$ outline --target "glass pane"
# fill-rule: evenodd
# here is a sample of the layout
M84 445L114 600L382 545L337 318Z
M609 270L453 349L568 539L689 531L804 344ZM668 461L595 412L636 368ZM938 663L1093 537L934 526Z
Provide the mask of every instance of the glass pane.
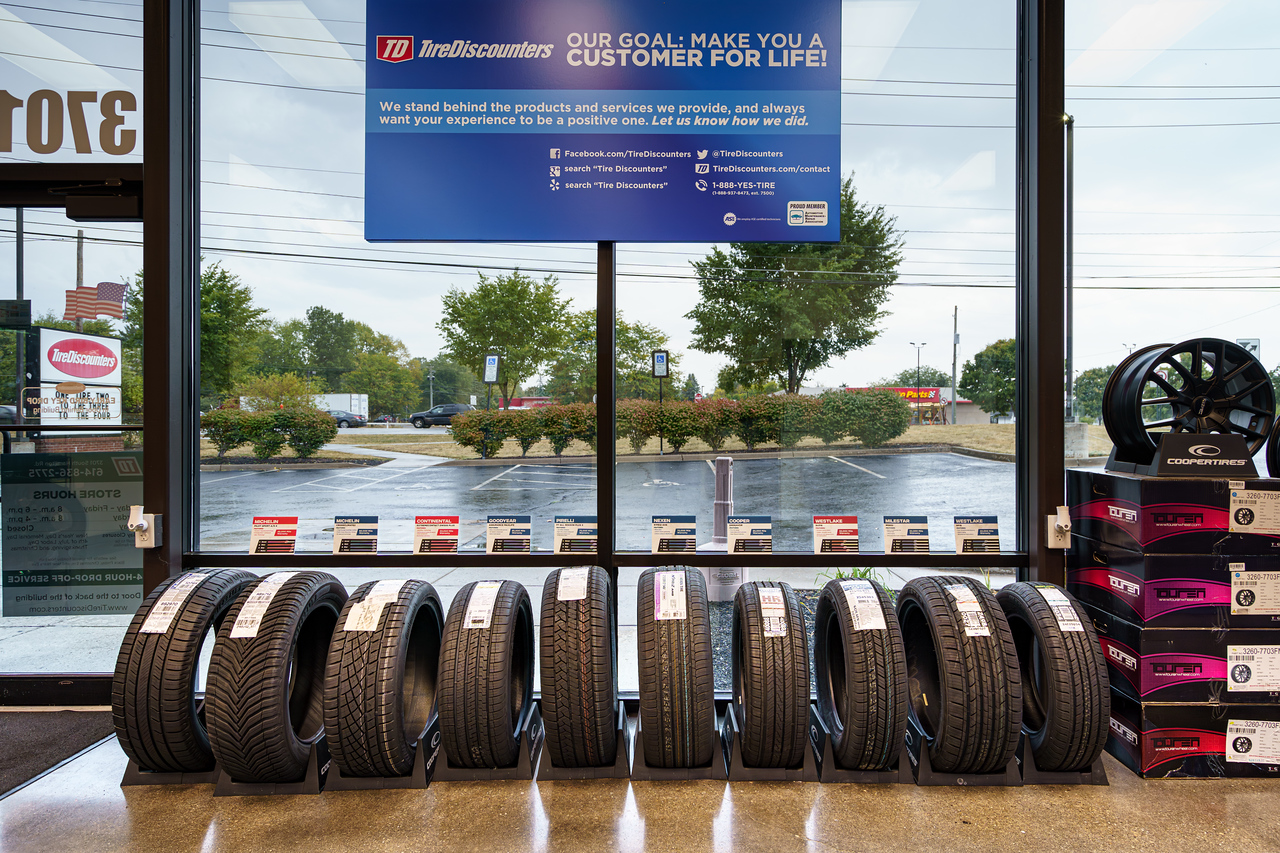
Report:
M545 574L543 569L378 568L376 553L469 554L552 551L556 517L572 517L584 529L595 515L594 394L594 246L371 244L364 239L364 9L363 4L207 2L203 4L202 209L203 282L201 406L205 428L201 451L200 548L207 551L369 554L369 567L335 571L349 589L378 578L418 577L433 583L446 606L465 583L483 578L523 582L537 610ZM586 536L574 535L564 561L592 560ZM484 384L486 355L502 357L493 384ZM562 356L572 361L572 376L553 373ZM253 538L253 519L277 519Z
M0 465L2 596L0 626L0 672L99 672L112 670L122 634L141 598L140 555L124 525L130 504L141 503L141 434L111 428L141 422L141 224L136 222L76 222L63 212L64 203L77 215L104 201L90 185L82 191L50 195L46 207L0 208L0 300L28 300L30 310L8 314L0 331L0 431L4 439ZM49 5L0 3L0 184L9 168L26 164L99 163L109 172L117 163L141 163L141 5L74 2Z
M773 552L832 553L848 567L855 523L860 551L895 553L1012 550L1014 545L1014 174L1015 5L1004 0L961 5L925 2L843 3L842 178L845 182L844 242L837 246L732 243L716 246L622 248L619 293L618 549L648 552L655 544L650 522L655 515L696 515L696 548L750 552L768 547L759 531L769 530ZM742 537L713 528L716 455L733 457L732 513L759 520L742 525ZM669 348L673 374L661 391L648 375L649 351ZM899 587L915 570L881 569L878 576ZM808 570L786 579L810 587L825 581ZM956 518L972 520L957 544ZM815 518L830 520L815 532Z

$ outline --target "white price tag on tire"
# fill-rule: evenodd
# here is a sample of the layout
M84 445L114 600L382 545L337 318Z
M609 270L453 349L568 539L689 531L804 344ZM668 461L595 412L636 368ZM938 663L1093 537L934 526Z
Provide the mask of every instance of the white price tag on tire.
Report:
M172 583L153 605L139 632L161 634L167 633L180 608L194 590L207 575L200 573L186 573Z
M787 635L787 624L785 600L782 588L758 588L763 624L763 635L767 637L782 637Z
M239 613L230 633L230 638L256 638L263 616L274 598L286 582L300 572L294 571L273 573L262 580L249 596Z
M387 605L397 600L408 580L386 580L376 582L363 599L348 610L347 618L343 626L344 631L372 632L377 630L383 612Z
M579 568L567 568L560 571L557 588L557 600L562 601L582 600L586 598L590 569L586 567Z
M489 628L498 592L503 582L486 581L477 583L473 589L468 601L467 609L464 618L464 628Z
M991 631L985 613L979 600L973 590L963 584L955 584L944 587L955 601L961 616L966 636L991 636Z
M863 579L843 580L841 584L851 616L854 630L887 630L887 626L876 589L871 581Z
M1075 609L1066 595L1056 586L1049 584L1032 584L1050 607L1054 615L1060 630L1064 632L1083 632L1084 628Z
M654 580L655 598L655 620L683 620L687 618L687 579L684 572L657 572Z

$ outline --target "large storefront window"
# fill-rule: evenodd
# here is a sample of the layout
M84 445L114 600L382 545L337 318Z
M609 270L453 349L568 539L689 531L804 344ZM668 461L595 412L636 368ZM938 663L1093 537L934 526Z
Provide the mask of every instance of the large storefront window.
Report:
M141 504L142 395L141 302L142 239L136 200L106 188L112 177L134 177L144 149L141 133L141 6L76 2L68 4L0 4L0 182L8 192L36 187L25 199L7 200L0 214L0 292L5 308L0 337L0 432L5 440L0 461L0 554L4 581L0 628L0 672L98 672L111 670L124 630L142 598L141 556L123 525L131 504Z

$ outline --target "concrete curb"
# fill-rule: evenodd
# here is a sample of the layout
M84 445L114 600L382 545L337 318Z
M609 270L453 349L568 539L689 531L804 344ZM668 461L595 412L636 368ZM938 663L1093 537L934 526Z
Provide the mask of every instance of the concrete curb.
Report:
M721 456L731 456L737 460L751 459L849 457L953 452L1001 461L1013 462L1014 454L989 453L985 451L971 450L945 444L888 446L873 449L839 447L792 450L736 451L627 455L617 456L617 462L675 462L712 460ZM439 464L443 467L495 466L520 464L559 465L578 464L594 462L595 456L565 456L561 457L501 457L494 459L451 460Z
M369 457L373 461L366 463L343 461L318 462L310 463L262 463L228 464L201 463L199 471L206 472L256 471L275 470L315 470L376 467L391 460L386 458L378 457Z

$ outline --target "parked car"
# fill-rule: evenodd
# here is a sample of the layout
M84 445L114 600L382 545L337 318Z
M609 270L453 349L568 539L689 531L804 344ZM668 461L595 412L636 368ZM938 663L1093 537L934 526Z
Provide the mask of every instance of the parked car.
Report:
M415 428L422 428L432 425L448 425L454 415L470 411L474 408L467 404L450 403L435 406L427 411L415 413L410 416L410 420Z
M397 417L389 414L385 414L373 419L373 422L378 423L394 423L398 421Z
M339 429L344 429L350 427L361 427L366 426L366 420L363 415L355 414L342 410L338 410L328 409L328 414L334 418Z

